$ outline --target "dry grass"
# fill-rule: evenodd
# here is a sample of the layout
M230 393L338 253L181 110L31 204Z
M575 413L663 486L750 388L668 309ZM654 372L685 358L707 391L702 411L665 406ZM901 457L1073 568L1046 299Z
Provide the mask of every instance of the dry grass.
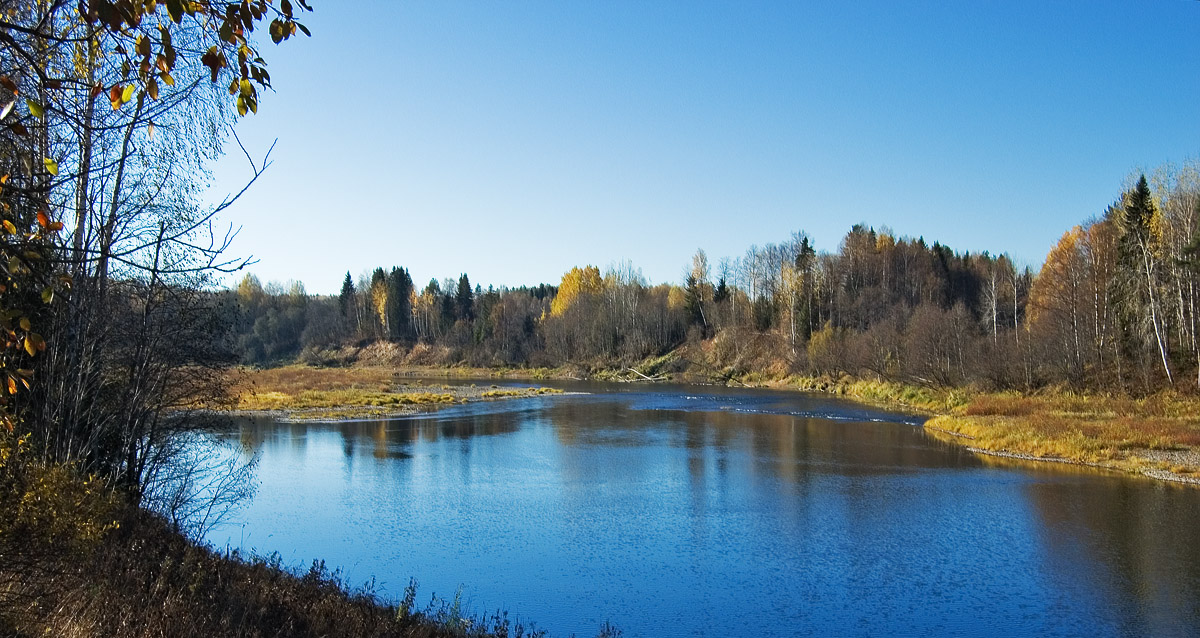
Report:
M561 392L550 388L504 389L481 390L475 384L465 385L436 384L424 385L396 371L380 368L315 368L303 366L288 366L263 370L242 370L231 374L234 400L231 406L233 410L250 412L263 411L286 412L290 418L323 420L368 417L411 413L419 409L427 409L485 399L519 398Z
M930 420L926 426L970 438L970 445L986 451L1015 453L1036 457L1095 464L1140 473L1149 468L1184 474L1200 472L1200 455L1193 450L1200 445L1200 400L1167 392L1140 399L1122 396L1084 395L1059 391L1047 391L1036 395L1004 394L977 394L960 408ZM1157 451L1176 451L1179 462L1166 464L1155 460Z
M816 392L824 392L852 397L858 400L884 406L901 406L926 412L937 413L956 409L966 404L972 396L967 390L958 388L936 388L910 385L880 380L858 379L845 376L836 379L824 376L820 377L792 376L776 382L756 382L760 384ZM754 385L754 380L743 378L743 382Z
M392 370L381 368L316 368L305 366L294 365L260 370L244 369L232 372L230 380L235 395L243 396L247 394L276 392L281 394L294 396L306 391L321 391L372 390L382 392L390 390L394 382L394 374Z
M487 399L506 398L522 397L534 395L557 394L561 394L562 390L540 387L531 387L523 389L497 389L484 391L480 396Z
M284 566L277 556L264 557L225 555L193 544L153 516L129 508L119 526L101 542L69 554L47 555L14 569L12 562L0 565L0 583L16 581L27 596L0 599L0 635L154 638L167 635L183 638L218 636L253 638L313 637L508 638L543 636L500 613L488 616L473 615L454 601L437 600L422 608L415 604L416 585L410 587L403 600L394 602L377 597L370 584L356 589L318 561L308 570L294 572Z
M935 415L925 424L932 435L987 452L1011 454L1032 459L1047 459L1086 464L1095 464L1136 473L1156 472L1161 477L1167 472L1178 475L1200 474L1200 398L1167 391L1142 398L1119 395L1085 394L1054 387L1034 393L986 392L957 388L933 388L843 377L839 379L794 377L769 384L839 394L884 406L901 405Z

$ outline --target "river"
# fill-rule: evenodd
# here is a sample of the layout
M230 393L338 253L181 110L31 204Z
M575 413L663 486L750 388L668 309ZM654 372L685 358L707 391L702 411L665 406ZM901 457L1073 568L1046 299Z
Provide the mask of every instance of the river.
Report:
M217 546L280 554L285 564L302 567L319 557L357 584L373 577L382 593L398 599L412 577L418 582L418 604L460 593L466 609L484 613L502 609L557 636L593 636L609 620L629 638L700 636L1200 636L1200 490L1074 467L1030 465L984 459L924 434L919 417L885 412L822 395L687 386L588 384L550 384L581 393L464 405L420 417L373 421L294 424L265 419L237 419L223 435L258 459L256 497L207 539Z

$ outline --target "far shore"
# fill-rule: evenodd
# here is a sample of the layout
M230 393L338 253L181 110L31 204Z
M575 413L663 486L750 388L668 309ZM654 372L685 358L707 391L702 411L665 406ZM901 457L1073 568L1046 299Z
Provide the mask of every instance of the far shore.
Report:
M560 394L560 390L536 386L538 380L591 380L639 383L669 382L728 385L835 394L884 408L901 408L930 416L923 427L933 436L982 455L1023 462L1063 463L1118 471L1183 484L1200 485L1200 399L1167 391L1141 398L1082 394L1059 388L1027 393L982 391L974 389L925 387L865 379L717 373L692 367L681 372L663 372L639 367L487 368L460 366L355 366L322 368L292 365L261 369L242 369L230 376L235 402L224 411L232 414L269 415L286 420L345 420L402 416L470 402ZM496 385L488 380L535 382L526 388Z

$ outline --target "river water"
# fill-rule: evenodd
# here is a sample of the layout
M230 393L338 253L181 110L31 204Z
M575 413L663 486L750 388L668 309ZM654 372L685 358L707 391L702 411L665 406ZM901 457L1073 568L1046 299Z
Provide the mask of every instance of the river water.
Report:
M253 501L208 537L212 544L280 554L286 564L303 567L318 557L358 584L373 577L384 594L398 599L412 577L418 582L418 604L460 593L468 611L504 610L557 636L593 636L609 620L628 637L723 636L1200 636L1200 490L1072 467L1034 466L986 460L924 434L918 417L892 414L824 396L689 386L573 384L578 394L463 405L418 418L296 425L263 419L237 420L224 435L258 458L259 489Z

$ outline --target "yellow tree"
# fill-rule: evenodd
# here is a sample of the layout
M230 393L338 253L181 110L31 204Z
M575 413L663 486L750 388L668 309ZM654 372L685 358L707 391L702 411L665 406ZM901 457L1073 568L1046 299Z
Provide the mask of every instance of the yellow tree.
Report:
M388 302L388 287L386 274L382 268L378 268L373 272L370 288L370 294L373 311L374 310L380 332L377 336L381 337L388 334L389 329L387 312Z
M1064 234L1048 254L1045 263L1030 292L1027 320L1031 332L1042 338L1051 351L1057 351L1058 356L1049 357L1066 365L1065 372L1076 380L1082 375L1084 361L1083 353L1087 338L1084 332L1086 325L1084 310L1088 295L1086 280L1086 265L1080 246L1084 231L1081 226L1075 226Z
M586 295L600 294L604 289L604 283L598 268L589 264L585 268L574 267L563 275L558 291L551 303L551 309L550 316L555 317L562 316L577 300Z

